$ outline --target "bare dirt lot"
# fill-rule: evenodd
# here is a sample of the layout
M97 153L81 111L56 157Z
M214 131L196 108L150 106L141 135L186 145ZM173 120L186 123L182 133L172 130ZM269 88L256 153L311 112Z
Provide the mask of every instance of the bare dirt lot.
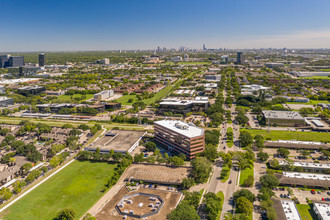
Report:
M154 165L138 164L134 164L129 167L125 173L126 174L125 179L130 179L134 181L141 181L151 183L170 184L174 184L178 185L181 184L182 180L187 177L190 172L191 168L187 167L176 167L170 166Z
M124 185L118 192L103 208L96 216L96 220L122 219L123 219L123 215L119 214L115 207L121 200L124 196L132 195L138 193L144 193L151 194L159 196L164 200L164 206L160 209L159 213L148 217L148 219L153 220L166 219L166 215L171 212L171 210L175 208L182 196L182 193L174 192L167 191L147 188L139 188L135 191L129 192L127 188ZM133 203L130 207L130 209L136 212L139 208L138 207L139 203L134 203L134 200ZM127 217L127 219L136 219L131 217ZM134 204L136 209L133 208ZM149 204L143 204L146 206Z

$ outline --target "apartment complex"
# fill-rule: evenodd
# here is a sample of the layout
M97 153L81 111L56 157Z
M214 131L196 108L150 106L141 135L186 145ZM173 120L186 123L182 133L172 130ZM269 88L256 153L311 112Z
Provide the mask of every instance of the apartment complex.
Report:
M178 153L183 153L190 159L194 158L196 154L204 151L205 147L205 138L204 129L198 127L191 124L188 124L181 121L169 120L161 120L154 123L155 140L159 143L165 146L170 150L172 150Z

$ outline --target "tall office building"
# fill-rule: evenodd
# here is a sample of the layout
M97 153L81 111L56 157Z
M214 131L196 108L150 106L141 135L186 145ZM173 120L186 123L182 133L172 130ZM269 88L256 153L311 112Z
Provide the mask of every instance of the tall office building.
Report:
M1 55L0 58L0 68L4 68L7 67L8 63L8 58L9 60L10 55Z
M237 63L240 64L244 64L245 62L245 58L243 52L237 52Z
M46 60L45 55L44 53L40 53L39 56L39 67L45 66L46 61L45 58Z
M203 45L203 49L205 52L206 48L205 44L203 44Z
M14 56L16 57L11 56L10 58L9 56L8 63L8 67L19 67L24 66L24 56Z

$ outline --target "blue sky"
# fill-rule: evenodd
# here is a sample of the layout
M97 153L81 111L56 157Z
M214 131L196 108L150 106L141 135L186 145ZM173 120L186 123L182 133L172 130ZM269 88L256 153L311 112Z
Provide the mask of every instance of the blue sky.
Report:
M330 0L324 0L169 0L28 0L0 0L0 12L2 20L0 28L0 51L50 51L73 50L101 50L124 49L151 49L161 45L169 48L183 46L194 48L201 48L204 42L208 48L253 48L268 47L309 48L330 48Z

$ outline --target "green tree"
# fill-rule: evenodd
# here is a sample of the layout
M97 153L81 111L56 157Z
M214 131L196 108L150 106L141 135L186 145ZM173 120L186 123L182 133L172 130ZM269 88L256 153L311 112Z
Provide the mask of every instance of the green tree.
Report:
M259 161L263 162L267 161L269 157L268 153L261 151L260 150L257 154L257 157Z
M265 187L271 188L275 187L279 185L279 180L272 174L265 174L267 175L261 176L259 181L262 186Z
M194 177L196 182L199 183L206 182L212 170L212 164L207 158L203 157L196 157L196 158L191 161L191 162L193 169L192 173Z
M289 150L288 150L284 148L281 148L277 150L277 154L285 158L288 158L289 154L290 154Z
M237 200L236 206L237 210L237 212L247 214L245 215L250 216L252 214L253 210L253 205L247 198L243 197L239 197Z
M191 205L188 204L188 202L183 201L170 213L166 217L170 220L200 220L200 218L196 212L195 208Z
M247 199L251 202L254 202L255 200L255 196L250 190L246 189L243 189L236 191L233 195L234 202L236 203L238 198L243 197Z
M244 147L251 145L253 142L253 140L251 134L247 131L242 131L241 133L240 131L240 135L239 138L241 146Z
M5 187L4 187L0 189L0 199L3 200L7 200L11 198L12 197L12 193L10 189Z
M69 208L65 209L57 213L57 215L56 219L59 220L73 220L75 218L76 214L72 209L67 209Z

